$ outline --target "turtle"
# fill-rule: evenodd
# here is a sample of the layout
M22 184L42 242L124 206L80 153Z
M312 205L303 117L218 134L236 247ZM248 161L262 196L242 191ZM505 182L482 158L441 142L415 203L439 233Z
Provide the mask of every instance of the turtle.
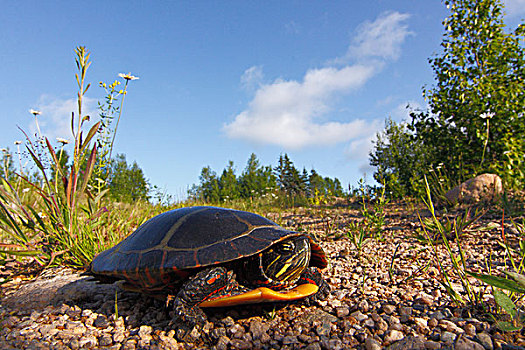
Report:
M270 220L251 212L208 206L197 206L171 210L151 218L125 239L113 247L98 254L91 262L86 272L102 282L112 282L120 280L122 288L166 299L168 305L173 304L174 313L173 324L188 331L197 325L203 325L207 318L201 307L226 307L244 304L298 300L304 298L309 302L326 297L330 289L322 274L322 270L328 266L327 256L321 247L308 234L287 230Z

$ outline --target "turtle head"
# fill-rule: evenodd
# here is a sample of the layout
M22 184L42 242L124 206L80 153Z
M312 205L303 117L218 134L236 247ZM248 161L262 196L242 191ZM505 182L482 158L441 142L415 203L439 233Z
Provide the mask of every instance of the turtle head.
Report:
M284 288L294 285L300 277L304 270L309 266L311 251L308 237L302 236L294 236L286 239L277 243L260 253L247 260L243 266L243 270L238 273L244 281L251 285Z

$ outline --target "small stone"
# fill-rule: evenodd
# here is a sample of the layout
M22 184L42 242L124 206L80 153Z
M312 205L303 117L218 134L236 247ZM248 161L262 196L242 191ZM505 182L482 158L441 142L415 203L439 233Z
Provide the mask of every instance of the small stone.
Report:
M367 312L368 312L370 307L368 302L366 302L368 301L364 299L360 301L358 305L359 310L366 313Z
M460 335L456 341L454 347L455 350L484 350L484 348L481 344L471 340L467 338L463 335Z
M423 337L415 336L408 336L393 344L388 347L389 350L403 350L407 349L416 350L421 350L425 349L424 339Z
M125 338L123 332L115 332L112 337L114 342L117 343L122 343Z
M328 349L335 350L339 350L343 349L343 345L342 341L338 338L336 336L335 338L331 338L328 342Z
M113 342L113 341L110 335L106 334L99 338L98 342L100 346L110 346Z
M493 350L494 348L494 346L491 338L490 335L484 332L480 333L479 332L476 336L477 339L484 348L484 349L489 350Z
M441 335L440 340L448 345L452 345L457 335L449 331L444 331Z
M427 321L427 325L431 328L433 328L437 326L439 322L438 321L436 318L431 318Z
M414 320L414 322L418 328L422 330L427 329L428 331L428 324L427 320L419 317L415 317Z
M364 326L365 326L369 328L374 328L375 326L375 322L371 319L367 319L366 321L365 319Z
M228 316L221 320L221 323L227 328L228 328L232 327L235 323L235 322L231 316Z
M439 326L447 331L457 334L462 333L465 331L452 322L444 319L439 321Z
M374 338L370 337L368 337L365 341L365 350L381 350L381 346Z
M251 343L241 339L232 339L230 340L230 344L234 349L245 350L251 349L253 348Z
M97 338L96 338L92 335L86 335L79 339L79 347L84 348L93 348L97 346Z
M441 344L438 342L430 340L426 340L424 344L425 345L425 349L434 350L441 349Z
M399 314L402 316L411 316L412 314L412 307L400 307Z
M384 304L386 305L382 305L382 310L388 315L393 314L391 313L395 312L396 308L395 306L388 304Z
M432 291L432 295L434 299L438 299L441 298L442 295L440 290L436 289Z
M351 316L357 320L359 322L361 322L369 318L360 311L356 311L352 313Z
M404 334L400 331L396 330L388 330L386 334L384 340L386 343L390 344L400 340L404 338Z
M147 340L148 341L152 339L151 334L153 330L151 326L145 325L141 325L143 326L140 326L138 333L139 338L143 340Z
M440 311L436 311L429 315L430 319L431 318L437 319L438 321L443 319L445 318L444 314ZM449 310L447 309L446 309L444 310Z
M249 328L249 332L251 333L253 339L260 339L263 333L266 333L268 329L268 326L267 326L260 321L262 320L256 319L255 319L250 322Z
M224 336L220 336L216 345L216 349L219 350L227 350L228 348L228 344L230 343L230 339L227 336L223 335Z
M420 303L421 304L429 306L433 304L434 301L432 296L422 292L421 294L420 292L420 296L416 301Z
M468 336L475 336L476 334L476 328L473 324L467 323L463 328L465 332Z
M381 318L376 322L376 327L379 331L384 332L388 330L388 323Z
M321 346L319 342L315 342L311 343L307 346L306 346L305 350L321 350Z
M296 344L300 342L299 341L296 336L290 335L288 335L283 338L282 343L284 345Z
M239 324L235 324L229 328L228 332L232 335L237 338L240 338L244 332L244 327Z
M336 310L336 314L338 318L342 318L348 316L350 312L349 308L347 307L337 307Z
M94 320L93 325L94 326L98 328L102 328L104 329L108 327L109 325L109 323L105 315L100 315Z

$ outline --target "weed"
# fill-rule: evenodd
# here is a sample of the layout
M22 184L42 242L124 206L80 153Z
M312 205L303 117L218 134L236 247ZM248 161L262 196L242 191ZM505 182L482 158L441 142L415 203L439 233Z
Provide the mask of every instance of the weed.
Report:
M78 72L75 76L78 87L77 100L78 112L71 115L71 128L74 140L72 161L69 167L62 162L63 148L67 141L60 139L61 147L55 149L47 138L38 131L37 138L34 142L23 130L26 140L26 150L38 170L38 176L29 177L21 171L17 175L20 185L13 186L8 176L2 176L0 186L0 227L8 237L9 242L0 244L0 253L16 256L30 256L41 265L53 263L57 259L73 266L85 266L101 248L105 248L105 242L113 242L115 233L105 230L113 225L108 223L109 210L102 203L105 192L92 193L90 185L98 154L97 144L90 146L101 126L100 120L85 131L90 117L83 113L83 99L91 84L86 84L86 74L91 63L89 59L90 54L83 46L75 49ZM31 110L36 119L40 112Z
M459 279L462 288L468 299L471 305L481 305L481 296L474 291L473 287L467 277L466 270L465 254L461 246L459 238L462 232L462 225L458 225L455 219L451 225L443 225L441 221L437 218L434 206L432 200L430 188L426 176L425 177L426 192L427 198L423 200L431 214L430 223L423 220L418 212L418 217L422 227L422 231L426 238L434 254L434 260L440 274L439 282L445 289L454 302L460 305L467 304L459 292L454 289L449 273L445 268L444 263L439 256L434 231L438 234L448 254L453 271ZM449 237L454 239L456 243L457 254L451 245Z

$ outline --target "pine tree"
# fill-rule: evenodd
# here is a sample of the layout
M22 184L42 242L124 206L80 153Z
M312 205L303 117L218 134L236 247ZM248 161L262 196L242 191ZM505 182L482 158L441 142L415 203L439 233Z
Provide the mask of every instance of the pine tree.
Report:
M219 179L220 197L221 201L228 200L233 200L238 199L240 195L238 183L237 178L235 174L234 165L233 161L229 161L227 168L223 170L223 172Z

